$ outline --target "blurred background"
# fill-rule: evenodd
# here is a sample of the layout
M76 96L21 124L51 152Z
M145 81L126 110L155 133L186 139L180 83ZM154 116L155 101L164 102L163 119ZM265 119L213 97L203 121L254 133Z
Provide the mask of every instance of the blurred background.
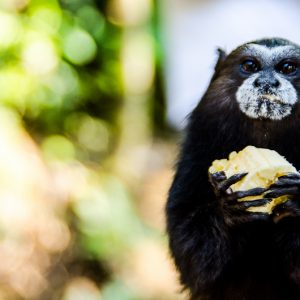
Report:
M201 97L213 72L217 46L229 51L243 42L267 36L281 36L299 43L300 1L217 0L213 1L197 0L55 0L0 0L0 270L0 299L114 300L151 300L186 299L178 283L178 279L168 252L164 218L164 207L183 126L187 115Z

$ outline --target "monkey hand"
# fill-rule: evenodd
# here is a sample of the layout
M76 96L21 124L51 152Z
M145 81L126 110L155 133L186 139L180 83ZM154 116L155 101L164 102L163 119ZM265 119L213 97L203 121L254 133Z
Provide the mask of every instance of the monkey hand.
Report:
M209 180L213 187L214 192L216 196L220 201L224 216L225 221L228 225L232 225L246 223L259 220L267 220L271 217L268 213L252 212L248 211L248 208L262 206L268 203L272 199L264 198L256 200L246 200L241 201L239 200L245 197L257 196L260 195L267 190L264 188L255 188L244 191L240 191L232 192L231 186L242 179L248 173L239 173L227 178L224 172L222 170L221 172L209 173Z
M300 217L300 173L289 173L289 174L279 177L277 181L269 187L267 193L265 193L264 197L271 198L276 198L282 196L289 196L290 199L276 206L273 210L272 216L275 223L277 223L285 218L289 218Z

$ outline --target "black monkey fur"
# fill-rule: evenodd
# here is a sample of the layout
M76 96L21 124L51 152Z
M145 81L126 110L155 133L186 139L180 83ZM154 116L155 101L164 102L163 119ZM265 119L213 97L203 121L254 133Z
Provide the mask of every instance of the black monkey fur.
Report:
M190 115L173 182L170 189L166 208L167 228L171 252L180 275L181 284L189 291L191 300L221 300L300 299L300 209L296 202L289 209L293 211L293 218L288 214L278 222L274 222L271 216L233 224L226 222L225 212L208 179L208 169L213 160L227 157L231 151L239 151L248 145L276 150L299 170L300 166L300 107L299 100L294 106L291 114L281 120L257 119L250 118L241 112L234 96L244 79L238 75L240 54L243 50L244 44L227 56L221 50L214 74L205 95ZM295 45L286 40L274 38L256 41L252 43L270 48L285 45ZM300 74L290 79L300 100Z

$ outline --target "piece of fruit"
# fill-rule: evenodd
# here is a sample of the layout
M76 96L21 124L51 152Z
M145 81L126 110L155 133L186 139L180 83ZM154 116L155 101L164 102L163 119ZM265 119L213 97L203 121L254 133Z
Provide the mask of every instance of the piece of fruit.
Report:
M276 181L278 177L293 172L297 172L295 168L282 156L273 150L262 148L257 148L253 146L248 146L241 151L230 153L229 158L227 159L222 159L213 161L212 165L209 169L210 174L215 172L224 171L227 177L227 178L235 174L247 172L248 174L240 181L231 186L233 191L243 191L258 187L266 188ZM274 207L279 204L287 200L288 196L280 196L282 197L275 198L270 202L263 206L249 208L248 210L254 212L262 212L271 214ZM240 199L240 201L247 200L254 200L262 198L262 196L257 196L253 197L247 197Z

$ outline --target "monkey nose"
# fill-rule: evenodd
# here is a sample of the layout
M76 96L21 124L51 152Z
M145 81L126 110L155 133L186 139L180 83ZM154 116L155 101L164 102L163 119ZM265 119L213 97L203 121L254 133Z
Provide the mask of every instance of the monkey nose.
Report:
M280 82L274 77L266 80L267 79L262 78L258 78L254 81L254 85L255 87L265 89L263 90L268 91L272 88L278 88L280 86Z

